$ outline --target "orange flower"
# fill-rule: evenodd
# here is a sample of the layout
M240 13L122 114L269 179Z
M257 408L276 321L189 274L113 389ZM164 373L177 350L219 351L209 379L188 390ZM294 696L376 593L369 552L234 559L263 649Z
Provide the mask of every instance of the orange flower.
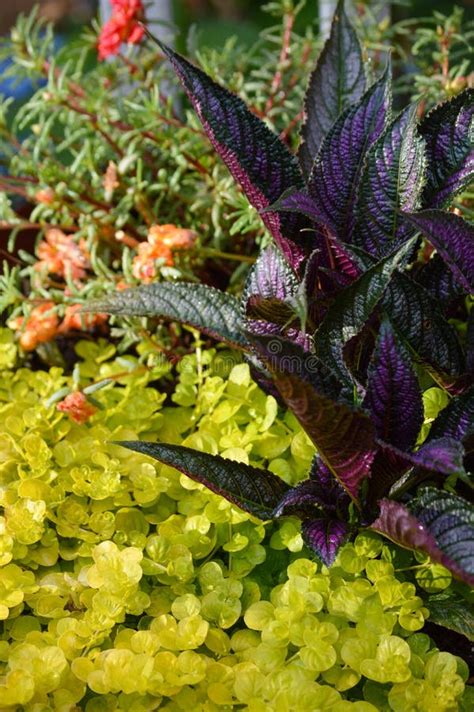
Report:
M64 318L58 330L58 333L67 333L74 330L79 331L90 330L97 326L101 326L107 322L108 318L108 314L96 313L81 313L82 306L80 303L66 307Z
M29 317L28 316L25 323L25 317L19 317L9 322L10 328L20 331L19 343L25 351L32 351L41 343L45 343L50 341L54 338L58 331L58 316L54 310L54 302L45 302L45 303L33 309Z
M35 200L39 203L41 203L49 205L53 203L55 195L53 190L49 187L38 190L35 194Z
M147 241L139 244L137 248L138 254L133 261L132 272L135 277L143 282L147 283L151 282L156 275L156 266L155 261L160 259L168 266L173 266L174 262L173 255L173 251L193 248L197 236L195 232L191 230L179 228L171 224L157 225L151 226L147 237Z
M83 239L78 244L72 235L67 235L57 228L51 228L46 233L45 240L40 242L37 249L37 253L39 260L35 266L36 270L58 275L62 277L70 276L71 279L77 282L86 277L86 270L90 268L89 255Z
M67 413L71 419L80 424L84 423L93 415L97 412L97 409L90 403L82 392L76 391L66 396L66 398L57 405L57 409L62 412Z

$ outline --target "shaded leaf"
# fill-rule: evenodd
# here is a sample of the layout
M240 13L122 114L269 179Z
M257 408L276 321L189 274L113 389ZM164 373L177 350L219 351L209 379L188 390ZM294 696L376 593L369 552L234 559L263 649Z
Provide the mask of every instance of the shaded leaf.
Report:
M338 519L324 518L305 520L302 525L302 534L305 544L317 554L323 563L327 566L331 566L335 559L339 549L346 539L349 533L349 527L347 523Z
M153 458L180 471L195 481L204 485L213 492L222 496L245 511L264 520L271 518L273 511L282 497L288 489L288 485L268 470L261 469L182 446L138 441L124 441L114 443Z
M384 76L367 91L358 103L349 107L337 120L322 144L321 149L314 164L308 183L308 192L315 202L313 211L323 217L339 239L348 241L353 229L354 209L359 181L367 151L384 130L390 109L391 100L389 66Z
M474 385L462 395L452 398L446 407L439 414L432 426L429 435L430 440L435 438L444 437L449 437L461 441L467 436L474 432Z
M247 310L246 314L249 319L261 319L282 326L298 321L297 317L292 308L287 304L274 298L269 298L265 299L256 295L252 295L247 302ZM251 329L251 325L247 327Z
M404 217L417 228L439 253L453 273L456 279L468 293L474 291L474 228L467 222L457 215L439 210L425 210L412 214L404 213Z
M430 612L429 622L430 622L447 628L463 635L474 643L474 613L468 601L459 596L455 596L452 591L448 593L444 592L439 594L431 595L426 599L425 603Z
M283 355L281 358L273 356L271 361L263 357L285 402L316 446L321 458L347 492L356 500L361 481L370 474L370 469L376 448L374 440L374 427L370 419L364 412L354 409L343 403L334 400L316 389L310 382L300 376L301 366L298 362Z
M474 585L474 510L471 504L456 496L441 490L426 487L421 495L411 502L409 509L398 502L385 499L380 502L380 513L378 518L371 524L371 528L387 536L393 541L407 548L421 550L428 554L433 562L440 563L450 570L453 574L472 586Z
M382 300L382 305L401 339L410 346L419 360L432 366L435 370L452 375L457 375L463 372L463 357L461 347L455 330L441 314L437 303L423 287L413 281L408 275L401 273L396 273L384 294Z
M246 105L240 98L215 82L204 72L162 43L156 40L175 70L189 97L213 146L245 193L250 202L257 210L261 210L275 201L287 189L293 186L303 186L302 177L296 160L285 145ZM300 234L301 220L296 216L268 212L263 215L263 220L291 266L296 268L304 257L305 251L304 247L305 237Z
M318 356L334 369L343 382L349 384L353 381L343 359L343 348L345 344L359 333L382 297L396 268L401 264L412 247L412 242L408 242L403 248L383 259L363 273L358 279L343 290L338 296L335 302L329 309L321 325L314 335L315 349Z
M427 179L423 194L423 206L442 207L457 193L467 186L474 178L474 89L467 89L452 99L437 106L420 122L420 132L425 140L428 163Z
M309 175L323 139L341 112L349 105L357 101L364 92L366 84L361 48L357 35L344 10L344 1L340 0L333 19L330 35L318 59L316 67L311 75L305 98L305 121L301 130L302 141L298 153L301 166L305 175Z
M417 377L406 349L401 345L389 323L385 321L381 327L373 359L369 368L367 391L363 405L370 410L378 437L384 441L402 450L413 448L423 422L423 406L421 393Z
M447 266L445 262L436 252L427 263L423 265L414 277L415 281L421 285L434 299L445 305L458 296L463 293L463 289L455 278L453 273Z
M409 470L416 468L408 476L411 483L415 484L420 482L432 474L440 474L444 476L465 474L463 465L464 449L461 442L444 436L425 443L416 452L409 452L401 450L381 441L377 441L379 448L373 464L368 497L371 502L377 501L388 493L393 485L397 488L399 479ZM402 484L406 484L405 478Z
M292 341L282 338L277 333L273 336L252 334L250 337L263 361L271 372L275 373L288 371L306 383L310 385L320 393L331 398L337 398L341 392L341 387L333 372L311 352L307 351L300 345Z
M350 502L350 498L331 472L321 460L317 454L313 461L309 479L302 482L287 491L274 511L274 516L279 517L285 515L296 515L302 518L311 518L315 516L315 509L323 510L326 515L346 514Z
M231 295L206 285L182 282L168 283L163 282L115 292L110 296L95 300L84 307L84 311L103 312L114 315L160 317L179 322L193 327L215 338L245 349L249 345L242 329L242 320L238 300Z
M414 232L413 227L403 220L398 213L398 208L408 212L417 209L424 181L425 158L423 140L418 136L416 126L416 107L412 106L403 111L388 127L368 152L361 180L356 207L356 223L353 235L353 241L367 252L379 258L385 256L408 239Z

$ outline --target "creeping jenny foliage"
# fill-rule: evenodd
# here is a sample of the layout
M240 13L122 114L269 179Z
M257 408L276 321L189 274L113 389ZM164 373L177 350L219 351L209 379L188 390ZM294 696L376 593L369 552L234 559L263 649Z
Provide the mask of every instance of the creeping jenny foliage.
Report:
M277 403L251 380L248 367L226 351L207 351L185 357L178 366L179 381L170 401L150 384L170 370L159 358L118 356L110 343L78 342L81 386L96 378L115 378L96 395L102 406L87 424L78 425L47 403L49 396L72 381L58 367L39 373L15 366L15 349L11 333L2 329L0 341L0 492L4 513L0 521L0 617L4 623L0 640L0 708L6 712L84 709L88 712L120 710L210 710L228 709L357 712L471 709L472 699L464 689L468 668L460 658L438 650L422 631L427 611L421 596L431 591L440 594L451 582L449 571L417 560L371 533L363 533L342 549L331 570L310 559L295 520L262 523L172 469L113 445L113 440L157 437L258 466L264 464L290 485L302 480L315 450L293 417L278 410ZM418 565L417 585L396 569L409 568Z

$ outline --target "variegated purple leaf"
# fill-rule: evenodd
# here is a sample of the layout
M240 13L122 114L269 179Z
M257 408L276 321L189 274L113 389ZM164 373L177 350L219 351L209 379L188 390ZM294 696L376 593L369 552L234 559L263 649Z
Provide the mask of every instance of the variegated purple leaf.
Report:
M371 528L383 534L396 543L406 548L424 551L428 554L433 562L440 563L450 570L453 574L474 587L474 510L471 504L456 496L441 490L426 487L421 496L412 501L409 508L395 501L385 499L380 502L380 513L377 519L371 524Z
M467 328L465 348L466 356L466 370L470 375L474 376L474 309L471 308L468 319Z
M440 210L425 210L412 214L404 213L404 217L421 232L424 236L433 246L444 260L461 286L469 293L474 291L474 228L460 216Z
M474 178L474 89L467 89L450 100L434 108L423 120L420 125L420 132L425 140L428 161L427 179L423 194L422 206L442 207L457 193L467 186Z
M362 480L369 476L372 462L376 449L374 437L374 427L369 417L363 412L325 395L323 389L326 384L327 376L323 377L315 371L322 368L320 363L315 357L314 362L315 373L309 374L309 365L307 361L302 376L301 359L292 358L286 351L270 353L267 344L265 353L260 352L263 360L274 375L274 380L285 402L316 446L322 459L352 498L357 501L358 492Z
M285 261L279 249L273 245L269 245L260 254L250 272L245 286L242 300L244 309L250 296L257 295L263 298L268 299L275 298L281 301L285 301L294 296L298 289L298 281L294 273Z
M370 481L368 498L372 501L376 501L387 494L392 486L409 470L413 470L409 477L415 485L433 474L446 476L455 475L465 476L465 472L463 464L464 450L462 443L449 437L442 437L425 443L415 452L405 452L386 443L377 440L379 449L375 458Z
M273 510L289 488L283 481L268 470L261 469L182 446L140 441L125 441L114 443L151 457L183 473L191 479L204 485L213 492L222 496L242 509L264 520L271 518Z
M323 139L339 115L345 108L359 99L365 91L366 83L361 48L357 35L344 10L344 0L339 1L332 23L330 35L320 55L315 69L311 75L305 98L305 121L301 130L302 142L299 149L299 159L305 176L309 175Z
M316 553L323 563L327 566L331 566L335 559L339 549L348 537L349 531L349 527L347 523L338 519L323 518L317 519L309 519L303 522L302 527L302 534L305 544Z
M384 443L379 443L385 451L391 450L395 456L405 460L406 466L415 466L431 472L445 475L460 474L464 473L463 463L464 449L461 442L451 437L440 437L425 443L415 452L402 452L395 449Z
M249 319L246 323L246 329L250 340L257 340L261 341L270 340L273 342L278 342L283 339L285 343L293 345L296 349L300 349L302 353L310 355L312 348L311 337L300 329L292 326L284 326L260 319L253 320Z
M212 80L207 74L165 45L156 40L178 75L190 100L194 107L212 144L244 191L251 204L259 211L269 206L286 190L293 186L303 186L302 178L297 162L285 145L256 115L252 113L241 99ZM301 220L298 216L267 211L263 216L263 220L291 266L296 269L304 257L306 250L304 246L307 239L304 233L300 234Z
M384 294L381 301L383 307L401 339L408 344L415 354L418 360L429 365L438 372L445 373L451 376L459 375L464 369L463 356L458 337L454 329L441 314L437 303L424 288L415 282L406 274L399 272L394 275Z
M281 194L277 200L268 207L260 211L264 215L275 211L283 213L298 213L304 215L313 221L318 225L323 226L327 225L329 228L334 229L334 225L331 219L327 219L327 217L320 207L316 200L305 190L295 187L291 187Z
M448 405L439 414L432 426L429 435L430 439L445 437L454 438L460 442L474 431L474 386L463 394L456 397L452 398Z
M413 278L427 291L428 291L432 298L445 305L463 293L463 289L459 283L455 278L453 273L448 267L440 255L435 253L428 262L423 265Z
M384 441L402 450L411 449L414 445L423 422L423 409L422 398L418 380L407 351L400 343L389 323L385 321L381 327L373 359L368 372L368 384L363 406L370 409L378 437Z
M328 311L321 325L314 335L315 351L319 357L335 371L342 382L348 385L352 384L352 377L345 364L343 356L343 348L345 344L359 333L382 297L396 268L403 263L407 255L412 249L412 242L410 241L393 254L389 255L367 270L358 279L343 290Z
M333 372L312 353L294 341L285 339L276 334L272 336L261 334L256 335L252 333L249 337L254 344L261 359L271 373L289 372L329 398L337 398L341 392L341 387Z
M358 186L367 150L379 138L386 125L391 105L390 72L388 66L384 76L369 89L357 104L351 106L339 117L321 145L321 149L314 163L308 183L308 190L315 203L313 211L321 216L341 241L349 241L353 230L354 210Z
M309 479L304 481L293 487L284 495L273 513L275 517L286 515L296 515L302 518L315 516L315 508L319 508L331 516L346 515L351 499L327 467L318 456L315 456L311 468Z
M272 514L276 518L291 515L298 516L302 518L306 516L315 516L316 510L325 508L325 502L323 498L324 490L319 483L313 480L306 480L293 487L285 493Z
M418 207L424 180L425 161L423 140L417 135L416 120L416 107L412 106L403 111L388 127L368 152L360 184L357 202L355 210L356 222L352 239L354 243L376 257L380 258L392 252L413 234L414 230L398 213L399 208L409 212Z

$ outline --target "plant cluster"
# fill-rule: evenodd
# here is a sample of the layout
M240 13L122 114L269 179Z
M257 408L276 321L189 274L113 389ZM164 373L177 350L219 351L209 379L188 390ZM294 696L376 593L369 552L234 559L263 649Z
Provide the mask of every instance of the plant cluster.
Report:
M3 99L0 110L0 231L9 236L7 250L12 269L5 265L1 283L0 309L13 318L26 349L37 349L47 363L61 363L61 350L50 345L56 335L73 341L78 330L90 331L96 324L75 318L71 323L67 315L84 301L110 292L114 287L133 286L152 279L196 279L238 292L255 253L255 246L268 239L268 233L212 150L193 113L185 110L160 52L140 34L143 5L139 0L114 0L112 22L85 33L62 49L54 49L53 30L34 15L20 18L9 39L0 40L0 56L11 58L11 81L29 80L37 90L22 106ZM308 68L320 46L311 29L298 22L302 3L272 2L265 7L278 24L265 30L252 52L244 52L231 40L220 51L202 47L190 36L187 48L213 78L226 83L249 103L253 111L293 147L303 113L298 109ZM414 27L409 22L392 25L380 20L378 3L360 4L355 20L363 38L364 58L371 57L371 72L382 64L392 46L400 67L397 90L422 96L425 109L471 84L465 49L471 35L460 10ZM141 336L119 317L112 335L122 338L124 347ZM36 339L36 324L45 311L61 329L44 329L43 338ZM183 229L194 233L191 241L173 240ZM97 58L113 53L113 61L97 62ZM407 47L406 34L413 40L413 52ZM80 254L79 279L74 261ZM132 42L126 51L120 40ZM406 69L415 70L405 82Z
M367 88L360 43L340 1L327 42L310 79L305 101L305 120L297 158L243 102L173 50L161 44L184 87L211 142L260 214L275 243L263 251L250 273L241 300L204 285L156 284L122 292L87 308L115 314L161 316L191 325L246 352L262 385L284 401L318 449L307 480L292 489L271 472L234 464L182 446L139 442L123 444L172 465L262 519L296 513L302 520L303 537L325 563L332 564L341 545L359 526L370 526L405 546L423 550L470 585L474 580L472 484L467 473L472 462L474 409L473 370L473 312L468 296L474 289L474 230L460 215L443 209L472 179L474 90L468 89L434 109L418 124L415 105L392 114L390 66ZM422 443L420 437L423 418L421 384L440 383L451 398ZM469 323L462 335L448 319L455 314Z
M77 343L79 386L85 391L98 378L108 382L96 395L100 407L87 423L77 424L53 405L58 390L78 385L58 368L40 372L18 367L12 333L5 329L0 333L1 499L4 515L0 520L0 616L4 622L0 643L0 707L5 710L72 709L75 705L89 712L102 710L217 709L239 706L249 709L322 710L371 712L387 710L469 710L472 704L466 664L456 656L439 650L422 630L429 609L451 584L450 572L365 532L341 550L331 570L308 559L296 520L262 523L170 468L124 450L111 442L119 438L156 437L179 442L259 467L263 463L291 485L304 478L315 449L290 413L279 414L276 401L251 382L249 367L227 351L198 351L181 362L172 405L151 385L169 372L169 365L142 346L138 355L119 356L109 343Z

